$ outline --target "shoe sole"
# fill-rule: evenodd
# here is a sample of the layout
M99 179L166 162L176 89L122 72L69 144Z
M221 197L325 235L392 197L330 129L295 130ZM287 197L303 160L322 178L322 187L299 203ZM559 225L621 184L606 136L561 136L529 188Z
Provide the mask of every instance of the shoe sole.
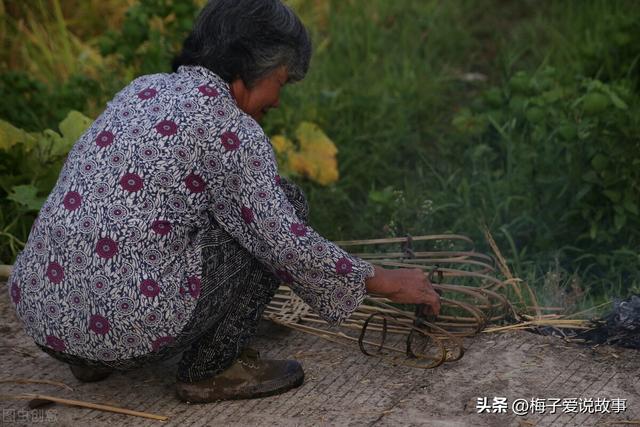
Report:
M179 399L187 403L209 403L232 400L241 400L268 397L284 393L294 388L301 386L304 382L304 372L300 369L300 374L287 379L277 379L265 382L259 385L235 390L206 391L198 387L194 387L187 383L181 383L176 385L176 392Z
M69 366L71 372L76 379L82 382L87 383L98 382L103 380L110 376L113 372L112 370L100 368L95 368L79 367L72 365Z

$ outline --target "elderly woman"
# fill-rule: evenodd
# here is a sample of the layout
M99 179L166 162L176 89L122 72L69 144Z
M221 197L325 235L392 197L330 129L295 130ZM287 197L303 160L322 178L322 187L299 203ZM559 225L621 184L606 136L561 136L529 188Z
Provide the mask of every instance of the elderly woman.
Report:
M422 303L438 313L440 299L419 270L384 270L351 256L307 227L308 209L304 196L296 186L279 177L272 148L258 121L269 109L278 107L281 87L304 78L312 51L307 31L295 14L278 0L212 0L203 8L174 65L174 73L141 76L119 92L89 129L73 146L58 181L36 220L25 248L18 257L8 288L26 330L44 352L70 365L71 372L81 381L98 381L114 370L125 370L182 354L177 377L177 394L184 401L199 402L264 396L283 392L303 383L303 370L296 361L263 360L245 347L280 282L286 283L328 322L338 324L355 310L369 291L402 303Z

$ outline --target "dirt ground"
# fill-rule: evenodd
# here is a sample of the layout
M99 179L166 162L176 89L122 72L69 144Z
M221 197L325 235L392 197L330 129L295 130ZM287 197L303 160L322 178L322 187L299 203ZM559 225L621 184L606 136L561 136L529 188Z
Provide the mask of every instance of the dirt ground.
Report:
M265 357L298 359L303 364L306 374L305 385L284 395L254 400L188 406L176 399L173 389L176 360L136 371L115 374L100 383L84 384L75 380L65 366L41 352L23 332L10 304L7 292L0 292L0 379L35 379L63 382L74 390L43 384L20 384L0 381L2 425L110 426L121 425L146 426L264 425L301 426L319 425L360 426L582 426L640 424L640 351L601 347L593 349L525 332L485 334L466 341L467 352L462 360L431 370L423 370L391 365L384 361L362 355L356 347L350 348L266 322L254 344ZM30 411L25 401L8 400L3 397L21 393L37 393L108 404L170 417L165 423L135 417L60 405ZM507 409L502 413L479 413L478 401L486 397L490 407L500 410L500 405L492 405L494 397L507 399ZM536 399L540 399L534 411L522 409L524 415L515 415L511 405L517 399ZM542 414L541 402L558 402L550 399L560 399L554 414L548 405ZM578 407L567 399L587 399ZM574 408L588 413L565 412Z

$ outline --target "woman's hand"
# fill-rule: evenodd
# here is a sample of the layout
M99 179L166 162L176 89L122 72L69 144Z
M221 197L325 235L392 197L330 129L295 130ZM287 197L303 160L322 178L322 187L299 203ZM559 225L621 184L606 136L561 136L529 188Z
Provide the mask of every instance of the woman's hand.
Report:
M440 298L422 270L417 268L415 269L385 269L375 265L375 275L366 281L366 285L368 293L374 293L383 296L396 303L419 304L424 304L426 309L424 314L434 315L438 315L440 311Z

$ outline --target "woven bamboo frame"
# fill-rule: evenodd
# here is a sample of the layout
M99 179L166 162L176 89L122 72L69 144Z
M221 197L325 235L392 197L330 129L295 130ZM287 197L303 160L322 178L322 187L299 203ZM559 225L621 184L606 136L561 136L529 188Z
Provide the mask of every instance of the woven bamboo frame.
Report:
M375 249L374 251L352 251L353 254L371 263L389 268L418 268L423 269L435 288L441 295L442 312L437 319L425 319L406 309L392 304L388 299L370 294L361 306L337 329L331 328L285 285L281 286L265 312L264 317L279 324L347 345L357 343L361 351L367 355L380 357L396 364L427 369L460 359L464 353L463 338L478 334L490 324L502 321L510 317L518 318L517 312L504 294L517 281L510 273L507 280L500 279L496 271L496 258L476 251L472 240L465 236L453 234L335 242L346 250L358 246ZM441 246L465 246L460 250L443 250L413 251L416 242L437 243ZM420 350L415 349L421 343Z

